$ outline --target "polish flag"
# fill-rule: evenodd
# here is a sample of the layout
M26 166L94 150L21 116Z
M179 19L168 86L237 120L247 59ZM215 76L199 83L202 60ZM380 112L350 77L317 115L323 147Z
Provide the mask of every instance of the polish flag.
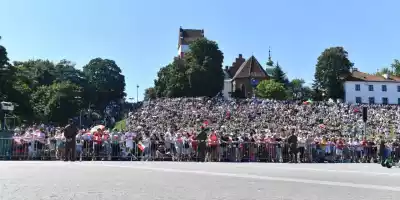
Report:
M145 147L140 141L138 144L138 148L142 151L144 151Z

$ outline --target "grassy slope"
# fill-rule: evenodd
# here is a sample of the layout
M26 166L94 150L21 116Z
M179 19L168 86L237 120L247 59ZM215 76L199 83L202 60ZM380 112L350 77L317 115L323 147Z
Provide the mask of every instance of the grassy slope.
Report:
M114 127L113 129L114 131L114 129L119 131L127 129L126 128L126 119L124 119L122 120L117 122Z

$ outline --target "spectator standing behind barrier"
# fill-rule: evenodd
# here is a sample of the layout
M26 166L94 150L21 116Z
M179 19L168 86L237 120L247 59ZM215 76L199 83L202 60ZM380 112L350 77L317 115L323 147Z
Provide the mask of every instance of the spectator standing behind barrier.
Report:
M93 134L94 138L93 146L94 152L93 156L94 156L93 160L99 160L100 158L100 154L102 147L101 149L102 145L102 137L103 133L101 129L97 129L97 131Z
M67 160L74 161L75 161L76 157L76 135L78 134L78 130L76 126L74 125L72 120L71 119L68 121L68 125L64 128L64 136L66 139L66 146L64 158L64 161L69 161Z

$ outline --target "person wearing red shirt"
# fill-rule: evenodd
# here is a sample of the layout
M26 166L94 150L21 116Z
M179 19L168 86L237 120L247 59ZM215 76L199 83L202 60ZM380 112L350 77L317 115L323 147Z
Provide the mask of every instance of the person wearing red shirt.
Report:
M100 154L102 143L102 133L101 129L98 129L97 131L93 133L93 143L94 153L93 151L94 155L93 160L98 160L100 158Z
M342 161L343 161L343 154L344 144L344 140L341 138L339 138L336 143L336 154L339 160Z
M218 161L218 147L219 143L217 142L219 142L217 134L213 131L210 135L208 141L209 141L210 153L210 157L211 161Z

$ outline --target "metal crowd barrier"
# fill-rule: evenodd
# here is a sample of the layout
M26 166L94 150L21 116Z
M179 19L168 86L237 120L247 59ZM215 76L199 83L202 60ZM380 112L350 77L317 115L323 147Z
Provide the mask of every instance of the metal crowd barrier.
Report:
M146 144L141 142L113 141L102 141L99 143L92 141L80 140L76 142L76 159L83 161L95 160L114 161L180 161L223 162L293 162L316 163L326 162L335 163L378 162L381 152L376 146L369 147L345 145L340 150L333 145L305 144L300 144L295 148L291 148L290 145L284 142L280 143L270 142L229 142L219 141L215 142L205 141L198 141L176 142L168 143L157 141L150 141ZM0 160L64 160L65 142L59 140L49 139L41 141L35 140L30 141L16 140L13 138L0 138ZM400 160L400 148L392 147L390 154L396 160Z

